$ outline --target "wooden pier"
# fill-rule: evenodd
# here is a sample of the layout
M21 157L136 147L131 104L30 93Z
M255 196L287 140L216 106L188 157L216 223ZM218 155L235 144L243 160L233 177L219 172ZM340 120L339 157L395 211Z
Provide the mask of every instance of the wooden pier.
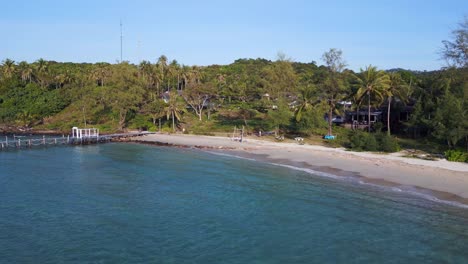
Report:
M100 134L93 135L87 135L79 137L73 134L70 137L70 135L58 137L50 137L42 136L42 138L24 138L21 136L15 136L11 137L5 136L4 138L0 138L0 150L8 150L21 149L43 147L53 146L70 145L82 145L102 143L110 142L114 140L119 140L130 137L147 135L150 134L155 134L152 132L135 132L131 133L123 133L117 134L99 135Z

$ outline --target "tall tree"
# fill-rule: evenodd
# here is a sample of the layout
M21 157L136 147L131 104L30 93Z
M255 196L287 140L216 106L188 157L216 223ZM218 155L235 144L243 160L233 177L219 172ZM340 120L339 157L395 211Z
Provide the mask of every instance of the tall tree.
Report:
M148 103L144 106L143 111L151 116L153 124L154 125L156 125L156 120L161 118L164 114L164 110L165 104L163 100L161 99L156 99Z
M383 71L379 70L374 66L370 65L363 71L362 69L357 81L358 85L357 96L361 98L366 95L368 100L368 130L370 133L371 125L371 97L374 96L379 103L383 98L383 91L388 88L389 84L389 76Z
M187 88L183 91L182 96L187 103L194 110L200 121L202 121L203 109L208 107L208 103L209 99L213 97L216 91L214 86L210 83L206 83L204 84L195 82L191 82Z
M25 61L21 61L18 66L19 68L21 79L24 83L27 81L30 83L31 81L33 70L29 64Z
M301 88L300 87L300 92L298 100L299 101L299 105L297 107L295 111L295 118L296 122L300 122L302 118L304 112L308 110L313 106L313 102L316 98L317 91L315 86L311 85L308 85Z
M281 99L277 100L275 109L270 109L268 112L268 119L271 125L275 127L275 135L279 135L281 127L283 127L289 125L292 117L292 114L290 110L288 105L285 100L281 98Z
M15 61L14 61L10 59L7 59L2 62L2 72L5 79L7 79L12 78L16 71L16 66Z
M42 88L46 88L49 84L49 77L50 79L49 72L49 63L45 60L41 58L35 62L35 72L34 74L39 83Z
M161 88L165 88L162 90L167 91L168 91L168 86L164 87L165 83L166 84L168 73L168 59L165 55L161 55L158 59L156 63L158 78L160 81Z
M172 60L168 66L168 80L167 80L169 89L170 88L173 87L173 89L177 90L179 89L180 79L180 73L181 69L180 66L176 60Z
M444 46L442 52L442 56L449 64L453 66L467 68L468 66L468 16L465 16L463 21L460 23L458 28L452 31L452 37L451 35L452 40L446 40L442 41Z
M291 60L286 58L284 54L279 54L277 61L270 65L264 68L263 73L263 80L265 89L271 98L276 99L286 95L286 94L291 92L295 92L297 87L297 76L292 65Z
M108 86L104 87L106 92L107 102L112 108L114 112L118 113L119 120L118 125L118 130L124 130L127 120L127 116L130 111L137 111L143 100L144 91L142 83L138 80L136 69L126 62L116 65L112 77Z
M91 78L95 81L98 86L105 86L106 84L107 79L109 78L111 74L110 65L106 63L98 63L97 62L96 67L91 73Z
M180 121L182 118L182 113L186 112L186 106L184 102L180 100L178 95L176 91L171 91L173 92L169 92L169 98L164 109L164 111L168 120L171 118L172 120L172 127L174 133L175 131L175 122L176 120Z
M383 92L387 100L387 134L390 135L391 133L390 121L391 107L392 99L397 98L405 102L409 99L410 93L410 85L406 84L399 73L395 72L389 74L389 80L387 88Z
M468 136L468 130L466 121L468 118L468 114L466 109L464 109L462 99L456 97L447 89L445 94L438 102L438 106L432 124L434 128L432 135L441 140L445 141L450 148L455 148L459 140Z
M332 117L338 103L341 99L345 97L346 93L346 87L344 84L344 80L342 76L342 73L345 68L346 64L344 60L342 55L342 51L333 48L323 54L322 59L327 67L328 71L327 78L323 84L324 90L324 95L327 100L329 108L328 111L328 135L332 135Z

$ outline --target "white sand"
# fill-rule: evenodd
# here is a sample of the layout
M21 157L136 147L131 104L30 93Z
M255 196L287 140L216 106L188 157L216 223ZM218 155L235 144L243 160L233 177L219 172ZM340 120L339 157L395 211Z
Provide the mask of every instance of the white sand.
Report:
M279 162L287 163L287 161L307 163L312 166L320 166L334 168L345 171L358 173L362 176L373 179L383 180L394 183L419 187L457 195L464 198L468 198L468 164L451 162L444 160L433 161L401 157L399 153L389 154L380 154L364 152L355 152L338 149L312 145L300 145L296 143L276 142L265 141L247 137L243 142L233 141L226 137L215 137L188 135L176 135L154 134L133 138L134 141L159 143L202 148L225 149L232 149L251 154L264 155Z

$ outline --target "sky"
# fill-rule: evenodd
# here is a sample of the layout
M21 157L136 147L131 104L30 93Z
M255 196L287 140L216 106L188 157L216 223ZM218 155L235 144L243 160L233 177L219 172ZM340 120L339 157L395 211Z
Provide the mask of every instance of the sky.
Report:
M322 54L332 48L341 49L349 68L356 71L371 64L381 69L401 68L415 70L435 70L445 66L445 62L439 58L443 40L450 39L451 32L468 12L468 1L464 0L407 0L339 1L289 0L285 1L243 0L228 1L136 0L131 1L83 0L58 1L46 0L0 0L0 60L9 59L32 62L40 58L64 62L107 62L114 63L120 60L120 20L123 25L123 59L135 63L145 60L155 62L162 54L185 65L199 65L228 64L240 58L261 58L276 60L278 53L283 53L294 61L323 63Z

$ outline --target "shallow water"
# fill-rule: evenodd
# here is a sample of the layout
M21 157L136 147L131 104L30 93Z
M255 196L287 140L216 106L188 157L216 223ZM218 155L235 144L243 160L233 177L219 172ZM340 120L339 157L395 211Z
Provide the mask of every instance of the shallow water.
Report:
M304 171L204 152L197 150L156 147L132 144L105 144L97 145L0 152L0 263L86 262L111 263L333 263L468 263L468 209L435 202L419 196L384 188L363 185L356 182L313 175Z

